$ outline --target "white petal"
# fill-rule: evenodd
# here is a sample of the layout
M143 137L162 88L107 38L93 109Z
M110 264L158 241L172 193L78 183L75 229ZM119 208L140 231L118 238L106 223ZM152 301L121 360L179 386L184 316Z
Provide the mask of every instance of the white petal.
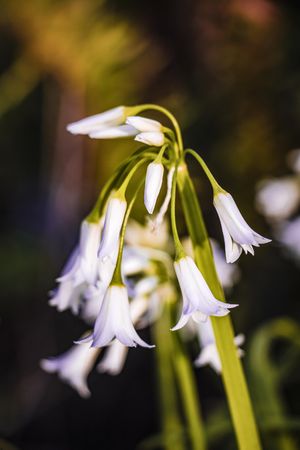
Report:
M125 107L121 106L109 110L105 112L91 116L70 124L66 127L68 131L73 134L89 134L91 131L103 128L115 126L120 124L124 122L125 118Z
M100 130L90 132L89 135L90 138L99 139L110 139L127 137L136 136L138 132L136 129L128 125L119 125L121 126L107 128Z
M158 196L160 192L163 180L164 169L162 164L158 163L150 163L147 168L146 178L145 183L144 197L144 201L147 211L151 214L153 213Z
M119 237L125 214L127 205L125 200L113 197L109 200L105 217L105 221L102 236L99 252L99 258L110 257L114 253L119 241Z
M144 132L136 135L135 139L136 141L144 143L148 145L153 146L161 147L164 143L164 134L161 132Z
M155 120L150 119L139 116L129 116L126 121L127 124L135 128L140 132L154 132L161 131L162 129L162 124L159 122Z
M117 340L114 340L110 346L107 349L104 356L100 362L97 366L98 372L103 373L107 373L111 375L118 375L123 369L128 351L128 347L127 347L122 344Z

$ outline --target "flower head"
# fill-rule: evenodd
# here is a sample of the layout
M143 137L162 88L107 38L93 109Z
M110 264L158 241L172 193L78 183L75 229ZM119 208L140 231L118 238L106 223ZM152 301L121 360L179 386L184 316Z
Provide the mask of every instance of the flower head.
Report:
M164 135L162 132L158 131L154 131L150 132L143 132L136 135L135 140L142 143L152 146L154 146L161 147L164 143Z
M177 325L172 329L175 330L185 325L190 317L197 322L205 320L209 316L223 316L229 314L229 309L237 306L237 305L225 303L216 299L210 290L204 278L191 257L185 256L174 263L175 270L182 294L183 298L183 308L182 315Z
M90 338L93 347L102 347L108 345L115 337L123 344L130 347L135 347L137 344L148 348L153 347L143 341L138 335L134 328L130 314L129 302L126 287L121 285L111 285L107 290L102 303L94 328L93 334Z
M251 229L242 216L235 202L229 193L218 192L214 197L214 204L220 220L225 242L226 261L231 263L237 260L241 254L243 249L247 255L247 252L254 254L253 246L258 246L265 243L270 242L270 239L265 238Z
M81 345L75 345L71 347L71 349L59 356L41 360L40 364L42 369L50 373L54 373L57 372L60 379L72 386L78 393L82 397L86 398L90 396L90 392L87 385L87 377L91 370L99 354L99 349L90 348L89 344L83 344Z

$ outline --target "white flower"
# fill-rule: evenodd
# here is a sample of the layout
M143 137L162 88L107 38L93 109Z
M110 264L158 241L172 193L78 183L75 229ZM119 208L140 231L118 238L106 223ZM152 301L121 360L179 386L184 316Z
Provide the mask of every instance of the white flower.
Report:
M125 345L130 347L138 345L149 348L152 347L143 341L138 335L134 328L130 315L128 296L126 287L119 285L111 285L107 290L102 303L94 328L93 335L86 339L85 342L88 340L92 340L92 347L102 347L107 345L115 338Z
M87 377L91 370L99 354L99 349L90 348L89 344L83 344L81 345L75 345L68 351L57 357L41 360L40 364L42 369L50 373L57 372L60 379L72 386L78 393L82 397L86 398L90 396L90 392L87 385Z
M278 238L280 242L286 246L292 254L298 258L300 257L300 215L294 219L283 223L277 233Z
M151 214L153 213L158 196L160 192L163 180L164 168L161 163L152 162L148 165L147 170L145 184L144 197L144 201L147 211Z
M125 122L126 116L126 109L124 106L120 106L102 113L91 116L70 124L66 127L68 131L73 134L88 134L93 131L100 130L108 128L117 126Z
M232 197L229 193L217 193L214 198L214 204L220 220L224 238L226 258L227 262L231 263L237 260L241 254L243 249L247 255L248 250L252 254L254 254L253 246L258 246L265 243L270 242L270 240L263 237L251 229L242 216L237 206Z
M57 307L57 310L61 312L69 308L72 310L73 314L77 315L78 314L82 296L85 291L87 284L83 283L76 286L75 287L72 279L66 279L68 280L61 281L49 301L49 305Z
M175 171L175 167L171 167L168 173L167 182L167 192L164 200L159 211L159 212L152 223L153 230L156 231L159 229L164 220L164 217L168 209L168 208L171 198L172 185L173 177Z
M57 279L57 281L63 281L72 278L75 286L85 282L93 284L96 281L98 265L98 254L101 230L101 221L95 222L91 222L84 220L81 225L79 249L73 264L69 269L64 271L64 274Z
M295 177L286 177L279 179L272 179L263 181L259 186L256 198L256 204L259 211L272 221L280 221L286 219L295 212L298 207L300 200L300 187Z
M139 116L129 116L126 121L126 124L130 125L136 129L140 132L153 132L162 131L162 124L159 122L155 120L150 119Z
M164 135L161 131L157 131L155 132L143 132L136 135L135 140L139 142L147 144L147 145L161 147L164 143Z
M183 308L182 315L177 325L172 330L176 330L182 327L186 324L190 317L196 322L206 320L207 316L223 316L229 314L229 309L239 305L225 303L216 299L210 290L204 278L191 257L185 256L174 263L175 270L181 290L183 298Z
M93 131L89 133L89 137L91 138L98 139L110 139L128 137L136 136L138 134L138 130L137 130L133 127L129 125L119 125L121 126L107 128Z
M210 319L198 325L198 334L201 347L202 348L199 355L195 361L195 366L200 367L205 365L209 365L219 374L221 373L222 369L221 361L218 352L216 344L213 330L212 325ZM244 335L240 334L234 338L234 342L237 348L237 352L239 357L243 356L244 352L238 347L243 344L245 339Z
M112 257L116 250L116 246L118 245L120 233L124 218L126 210L127 204L125 200L117 197L112 197L108 202L105 218L104 227L102 235L100 247L99 252L99 258L104 260L108 257Z
M224 289L231 289L238 280L240 275L239 269L235 263L229 264L226 262L225 255L218 242L213 239L209 239L211 244L217 273L220 281Z

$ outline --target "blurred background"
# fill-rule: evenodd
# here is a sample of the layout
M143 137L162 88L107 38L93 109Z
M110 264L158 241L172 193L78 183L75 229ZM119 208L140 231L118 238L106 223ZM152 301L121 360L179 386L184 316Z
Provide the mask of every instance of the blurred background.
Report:
M299 257L291 254L277 236L270 221L255 208L255 196L260 182L266 178L279 178L293 173L286 159L290 151L300 147L300 7L297 1L233 0L213 2L206 0L162 0L142 3L137 0L0 0L0 93L1 191L0 278L1 282L0 331L1 335L0 394L0 448L32 450L133 449L162 448L154 439L161 431L155 367L155 353L141 349L131 350L123 372L115 377L92 372L88 380L93 396L84 401L73 390L38 368L41 357L62 353L85 328L81 321L67 312L60 314L47 304L48 294L78 236L79 223L92 205L99 190L115 166L137 146L130 141L93 141L68 134L64 129L67 123L118 105L130 105L147 102L158 103L170 109L182 125L185 145L200 151L221 184L233 194L246 219L256 231L273 239L271 244L256 251L255 258L242 256L239 261L240 281L230 293L229 300L241 305L232 315L236 330L246 334L244 363L265 447L274 450L278 435L285 435L281 449L296 450L300 430L299 351ZM220 378L209 368L195 370L211 449L236 448L228 422L228 412ZM212 206L210 189L198 167L191 165L210 234L223 245L219 223ZM295 243L300 240L299 227Z

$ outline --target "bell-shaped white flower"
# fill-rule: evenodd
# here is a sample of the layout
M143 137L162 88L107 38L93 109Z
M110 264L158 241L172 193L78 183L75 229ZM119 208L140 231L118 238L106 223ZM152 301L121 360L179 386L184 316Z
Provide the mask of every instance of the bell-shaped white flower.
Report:
M89 137L95 139L109 139L120 138L136 136L138 134L138 130L137 130L133 127L129 125L119 125L121 126L107 128L93 131L89 133Z
M86 282L75 286L72 279L67 279L60 282L56 290L52 294L51 298L49 300L49 305L56 307L59 312L63 311L70 308L73 314L77 315L79 311L80 306L82 297L87 287Z
M183 308L181 317L177 325L172 330L176 330L184 326L190 318L197 322L206 320L207 316L223 316L229 314L229 309L239 305L229 304L218 300L214 297L205 280L192 258L188 256L184 256L174 263L175 270L182 294L183 298Z
M150 119L139 116L129 116L128 118L127 116L126 124L130 125L136 129L140 132L157 132L162 131L162 127L163 128L161 123L155 120Z
M70 269L64 272L62 276L58 278L58 281L63 281L72 278L75 286L85 282L92 284L96 281L98 266L98 253L100 241L101 227L101 221L93 222L89 222L88 220L84 220L81 225L79 248L76 259Z
M243 249L247 255L247 252L254 254L253 246L258 246L265 243L270 242L270 240L260 235L250 228L242 216L235 202L229 193L218 192L214 197L214 204L220 220L224 238L226 258L227 262L231 263L237 260L241 254Z
M200 353L194 363L198 367L209 365L219 374L221 373L222 369L221 361L218 352L211 322L209 318L206 322L199 324L197 328L201 349ZM240 334L234 338L234 342L237 348L238 357L242 357L244 353L242 349L238 347L243 344L245 339L244 335Z
M113 196L108 202L105 218L104 226L100 245L99 254L100 259L104 260L108 257L112 258L112 255L114 255L118 245L120 233L126 211L127 205L126 200L123 198Z
M100 351L99 349L91 348L89 344L83 344L81 345L74 345L71 349L59 356L41 360L40 364L42 369L50 373L58 373L59 378L73 387L78 393L82 397L86 398L90 396L90 392L87 383L87 377L92 369Z
M126 116L126 108L122 105L99 114L93 115L70 124L66 127L68 131L73 134L88 134L96 130L106 129L107 128L117 126L125 122Z
M144 202L147 210L151 215L154 210L158 196L160 192L163 180L164 168L162 164L157 162L153 162L148 165L147 170L145 182L144 198Z
M161 147L164 143L165 140L164 135L161 131L154 131L152 132L143 132L136 135L135 140L142 143L146 144L150 146L154 146Z
M300 201L300 187L296 178L293 176L279 179L273 179L265 180L259 184L256 199L257 208L265 217L271 221L281 221L287 218L295 212L299 205Z
M121 285L110 285L106 292L94 327L93 335L87 338L84 342L92 339L92 347L102 347L108 345L115 337L123 344L130 347L135 347L137 344L149 348L154 346L149 345L140 338L134 328L130 314L129 303L126 286Z

